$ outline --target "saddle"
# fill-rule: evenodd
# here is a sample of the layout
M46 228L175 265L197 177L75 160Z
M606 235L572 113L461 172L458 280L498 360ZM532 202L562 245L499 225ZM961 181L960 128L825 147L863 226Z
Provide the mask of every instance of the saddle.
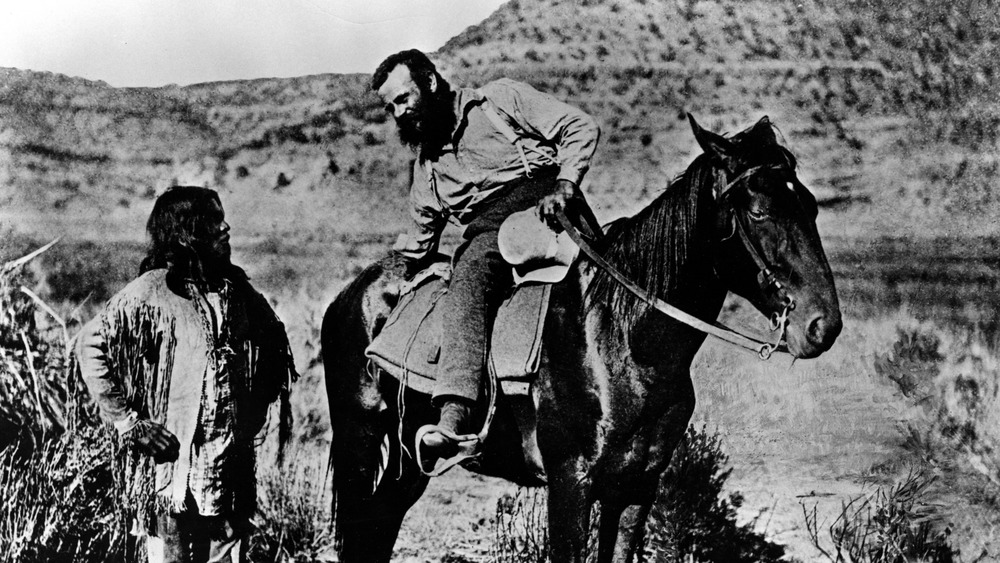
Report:
M516 426L524 459L523 467L511 469L515 464L499 462L499 471L514 470L518 475L500 474L487 468L490 442L507 442L507 437L492 440L489 434L483 438L483 456L469 457L460 464L469 468L527 484L544 484L545 480L536 433L535 415L537 400L534 385L541 356L542 335L552 284L523 284L516 286L497 312L490 337L487 366L495 396L497 420L490 428ZM447 283L440 277L432 276L421 281L401 297L380 332L366 349L366 355L375 366L399 381L401 385L428 395L433 392L438 373L443 329L442 308L435 307L447 293Z

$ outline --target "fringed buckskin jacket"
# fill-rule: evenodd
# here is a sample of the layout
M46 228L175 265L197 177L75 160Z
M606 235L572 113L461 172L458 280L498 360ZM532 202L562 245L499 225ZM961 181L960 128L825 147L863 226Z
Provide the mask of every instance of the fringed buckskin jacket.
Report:
M134 518L140 529L148 529L158 509L180 512L185 506L194 435L198 424L204 378L210 362L225 362L231 383L234 442L249 454L250 487L243 483L233 493L236 516L251 516L257 502L253 481L253 439L266 422L269 404L281 398L279 441L286 440L292 424L288 399L291 383L297 377L284 327L263 296L254 290L240 269L229 283L229 305L223 328L225 336L216 341L196 300L205 298L190 284L183 284L191 298L168 288L166 269L156 269L139 276L111 299L104 310L84 327L79 336L76 351L82 375L104 418L122 429L134 418L156 421L176 436L181 446L177 461L155 465L153 460L125 447L123 440L115 439L115 480L126 518Z

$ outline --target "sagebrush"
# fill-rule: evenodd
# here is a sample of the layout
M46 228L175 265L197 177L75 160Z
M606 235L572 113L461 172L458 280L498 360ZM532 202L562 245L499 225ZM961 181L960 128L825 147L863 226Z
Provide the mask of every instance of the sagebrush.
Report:
M675 452L648 520L643 554L646 561L660 563L679 561L710 563L777 562L785 555L784 548L767 540L763 534L755 530L757 520L738 525L736 510L744 503L740 493L725 491L725 484L731 472L728 457L721 451L721 438L703 429L689 427L682 442ZM548 560L547 514L544 489L521 490L517 495L500 497L496 507L494 561L499 563L530 562L541 563ZM589 557L594 558L599 506L591 514Z

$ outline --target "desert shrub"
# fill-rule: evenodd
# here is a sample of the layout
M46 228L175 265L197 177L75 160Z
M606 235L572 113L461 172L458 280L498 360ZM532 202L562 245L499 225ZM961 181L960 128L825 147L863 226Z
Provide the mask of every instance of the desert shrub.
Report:
M929 461L961 460L963 467L976 471L995 483L1000 483L1000 362L996 349L982 333L967 331L961 334L947 333L931 325L923 325L899 329L891 351L876 356L874 367L878 375L893 382L911 402L913 410L902 429L906 445Z
M982 343L974 343L966 349L954 355L945 363L936 381L935 394L927 409L933 416L932 427L939 432L946 444L960 452L971 467L995 483L1000 483L1000 404L997 399L1000 392L1000 363L995 352Z
M936 521L937 508L926 501L928 489L933 485L934 478L920 472L911 472L905 479L888 488L879 487L872 494L859 496L843 504L839 514L828 530L832 550L821 537L815 504L811 510L803 503L802 507L808 534L813 544L826 559L835 563L903 563L907 561L923 561L931 563L952 563L955 555L948 541L950 530Z
M144 253L143 244L126 242L98 243L91 241L64 241L54 247L41 258L45 272L46 297L56 302L66 302L79 303L85 300L95 303L103 303L138 272L139 263Z
M513 495L504 494L497 502L494 524L495 537L491 552L494 561L499 563L543 562L547 559L548 550L546 490L538 488L521 488Z
M303 456L304 450L299 449L299 454L287 460L284 465L278 464L260 463L258 471L259 509L255 519L256 527L250 539L250 561L317 561L334 553L334 535L329 508L331 502L329 480L326 471L325 454Z
M770 542L761 534L754 530L756 521L741 525L736 524L736 511L743 505L743 496L737 492L724 492L725 483L732 471L728 457L721 449L721 438L715 434L689 427L683 441L675 452L650 519L646 550L647 560L655 562L680 560L724 563L779 561L784 554L784 548Z
M925 396L929 393L929 388L938 372L938 366L944 358L940 351L941 339L931 327L924 325L897 328L897 339L892 346L892 351L876 357L874 366L877 374L895 383L906 397Z
M10 442L41 439L48 435L56 435L78 423L91 423L96 419L93 409L86 406L86 394L81 381L73 375L69 347L69 338L65 322L29 288L32 278L21 265L10 267L13 262L0 267L0 430L0 449ZM36 323L35 314L40 308L56 321L40 328Z
M740 526L736 522L736 510L744 503L740 493L726 493L723 489L732 469L728 467L728 458L721 450L721 440L718 435L706 433L705 429L688 428L683 440L676 450L647 522L646 543L643 549L645 560L650 562L687 561L729 563L779 561L784 554L784 547L770 542L754 529L756 520ZM542 562L547 559L548 541L546 526L545 491L538 489L527 491L523 489L513 496L507 495L498 500L495 522L496 537L493 552L494 561L502 563L515 562ZM594 544L600 509L596 506L591 515L590 543ZM588 554L595 555L596 551L591 544Z

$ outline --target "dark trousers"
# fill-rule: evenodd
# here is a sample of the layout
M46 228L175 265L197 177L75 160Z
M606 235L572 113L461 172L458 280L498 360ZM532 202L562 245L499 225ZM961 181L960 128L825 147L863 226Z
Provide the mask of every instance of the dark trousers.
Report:
M181 514L165 514L158 517L156 534L147 537L148 563L246 563L249 547L249 522L244 518L235 520L222 517L201 516L195 511L188 511Z
M447 293L439 304L443 309L443 330L439 376L433 396L434 403L438 405L450 395L476 401L480 396L492 323L497 309L513 285L512 267L503 260L497 244L497 233L502 222L513 213L534 207L542 197L552 192L555 182L553 178L538 178L525 181L485 207L467 227L463 234L464 242L455 253L453 272Z

